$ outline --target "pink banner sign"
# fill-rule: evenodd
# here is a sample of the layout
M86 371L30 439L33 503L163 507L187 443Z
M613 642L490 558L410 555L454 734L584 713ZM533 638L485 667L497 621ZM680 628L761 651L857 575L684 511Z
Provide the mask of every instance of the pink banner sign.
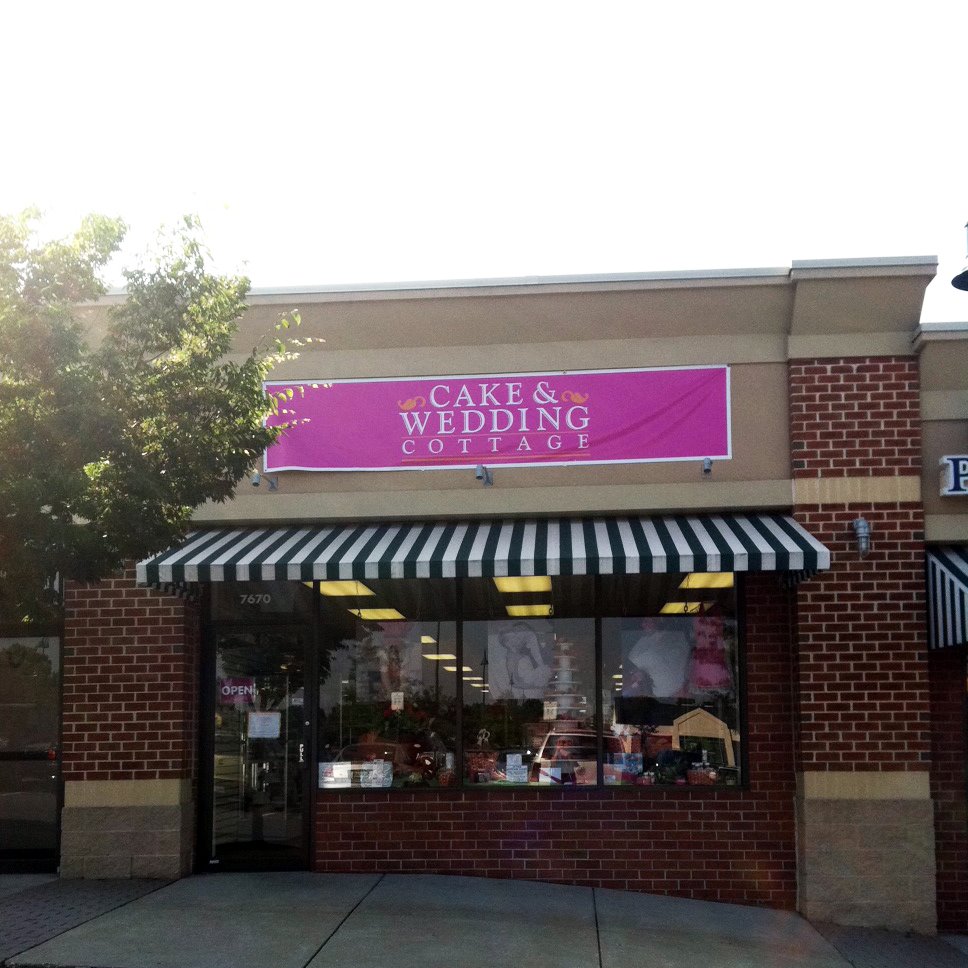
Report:
M729 368L722 366L577 372L324 382L272 382L265 387L280 400L280 411L267 422L288 425L266 454L265 470L364 471L512 465L597 464L722 459L731 457L729 390Z

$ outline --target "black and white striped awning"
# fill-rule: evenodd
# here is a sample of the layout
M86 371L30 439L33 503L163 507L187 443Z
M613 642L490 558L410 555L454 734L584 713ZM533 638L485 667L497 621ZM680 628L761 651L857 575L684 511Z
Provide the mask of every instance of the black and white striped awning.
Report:
M705 571L776 571L809 573L830 568L830 551L788 516L776 514L732 515L379 523L279 528L241 528L197 531L184 542L137 565L138 583L152 585L186 582L275 580L307 580L657 573Z
M928 621L928 640L930 648L935 649L965 644L968 640L968 547L963 546L930 547L926 557Z

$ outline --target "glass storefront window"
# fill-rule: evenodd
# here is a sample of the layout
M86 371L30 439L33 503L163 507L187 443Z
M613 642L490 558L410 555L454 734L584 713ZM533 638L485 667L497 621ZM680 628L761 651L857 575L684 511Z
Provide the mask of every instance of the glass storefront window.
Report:
M649 597L635 591L645 583L639 578L617 577L603 583L605 616L602 621L603 690L602 703L606 742L603 778L606 785L736 785L739 781L738 651L733 575L652 576Z
M57 745L59 732L60 688L60 640L52 636L0 637L0 753L44 752Z
M593 601L594 580L590 578L546 578L529 582L518 579L470 579L466 584L463 632L464 661L473 671L463 676L464 783L474 784L595 785L598 781L598 741L595 729L595 622L582 613L582 604Z
M739 647L733 574L645 575L390 580L319 584L322 625L319 708L319 785L322 790L374 787L635 785L639 786L738 785L740 781Z
M448 615L454 608L453 589L427 579L400 582L328 583L320 584L323 640L320 662L319 724L319 789L448 787L456 785L457 624Z
M60 726L60 639L52 635L0 635L0 856L6 853L38 855L52 853L56 850L58 831L59 732Z

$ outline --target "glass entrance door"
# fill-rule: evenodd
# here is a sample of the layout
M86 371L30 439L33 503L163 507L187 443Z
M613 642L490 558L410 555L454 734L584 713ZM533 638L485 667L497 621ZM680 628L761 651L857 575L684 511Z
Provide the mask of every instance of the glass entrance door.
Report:
M309 733L305 696L307 631L301 628L254 628L216 631L213 733L211 739L210 811L211 831L209 869L296 869L307 866L308 849Z

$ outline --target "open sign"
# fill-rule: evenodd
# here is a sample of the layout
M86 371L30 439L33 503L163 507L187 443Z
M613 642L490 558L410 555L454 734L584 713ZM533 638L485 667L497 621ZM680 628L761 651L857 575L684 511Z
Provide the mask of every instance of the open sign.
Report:
M250 677L219 678L217 686L218 694L217 698L220 705L250 706L254 705L255 695L255 679Z

